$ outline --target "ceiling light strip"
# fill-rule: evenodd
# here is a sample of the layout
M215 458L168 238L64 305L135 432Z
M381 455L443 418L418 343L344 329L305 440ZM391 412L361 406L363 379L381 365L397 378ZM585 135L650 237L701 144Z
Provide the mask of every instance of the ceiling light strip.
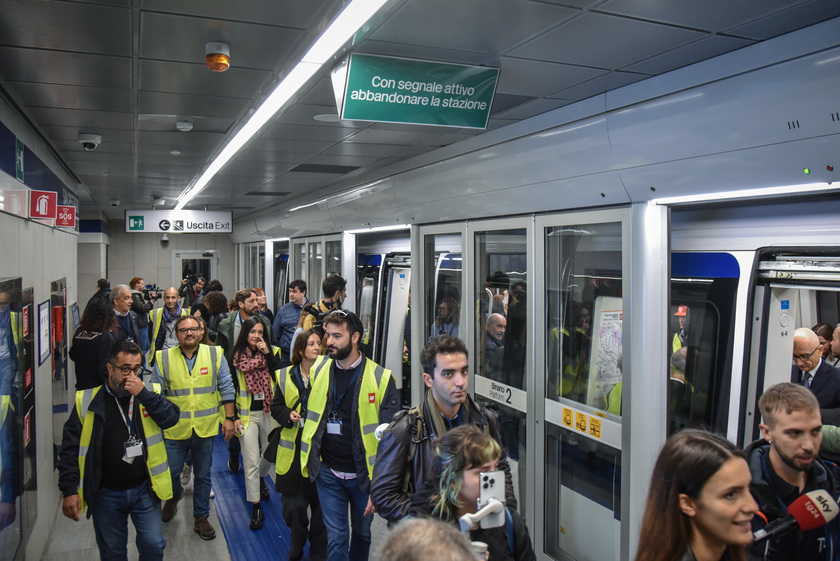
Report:
M812 183L803 184L732 191L660 198L654 199L650 202L661 205L669 205L704 202L712 202L735 199L786 195L797 193L818 192L839 188L829 183Z
M187 188L178 198L175 210L180 210L204 189L214 177L263 126L286 104L303 85L329 61L338 49L340 49L388 0L353 0L329 26L316 41L310 49L237 133L191 187Z

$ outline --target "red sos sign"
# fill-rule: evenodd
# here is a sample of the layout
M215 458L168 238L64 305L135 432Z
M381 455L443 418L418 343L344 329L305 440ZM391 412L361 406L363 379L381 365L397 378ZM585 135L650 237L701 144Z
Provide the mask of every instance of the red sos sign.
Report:
M76 210L75 206L67 206L57 205L57 211L56 226L61 227L75 228Z

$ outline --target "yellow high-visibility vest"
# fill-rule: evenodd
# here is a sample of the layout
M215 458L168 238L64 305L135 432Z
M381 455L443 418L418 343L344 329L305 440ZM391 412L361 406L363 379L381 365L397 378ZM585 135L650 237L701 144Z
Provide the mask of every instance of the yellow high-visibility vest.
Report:
M144 433L144 441L146 450L145 459L153 490L161 500L167 500L173 498L172 481L163 436L163 432L160 428L151 418L143 405L139 403L139 411ZM80 440L78 457L80 477L78 488L78 493L81 503L81 509L85 510L84 489L85 463L91 442L95 415L88 414L90 405L95 395L102 389L100 387L77 391L75 399L76 410L82 424L82 431ZM160 386L146 382L146 388L160 394Z
M215 437L219 430L219 425L224 419L220 396L217 388L219 368L219 359L224 360L219 354L217 347L200 344L196 352L197 356L191 373L187 369L186 361L179 346L155 353L157 364L164 382L166 397L180 408L180 420L175 426L164 431L165 438L175 440L184 440L190 437L193 431L201 438Z
M149 352L148 359L151 360L151 358L155 356L156 351L155 346L155 342L162 324L163 307L155 309L149 311L149 319L153 326L153 330L151 338L151 346ZM189 309L183 307L180 315L183 316L189 315Z

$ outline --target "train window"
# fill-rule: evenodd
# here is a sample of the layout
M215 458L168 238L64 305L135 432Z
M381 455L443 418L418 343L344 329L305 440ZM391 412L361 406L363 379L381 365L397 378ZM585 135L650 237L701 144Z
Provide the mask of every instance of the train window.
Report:
M547 371L546 382L547 398L555 400L567 400L593 408L620 415L622 364L621 330L622 326L622 282L621 223L607 223L547 228L545 235L546 259L546 329L544 335Z
M307 260L306 247L305 243L294 243L294 249L293 253L294 257L294 273L293 278L306 280L310 292L308 294L310 300L317 300L320 292L320 287L312 283L311 279L306 277L306 266Z
M308 271L308 284L312 284L313 286L320 287L324 277L322 275L323 267L322 244L319 242L309 242L308 245L309 254Z
M668 433L672 434L686 427L708 427L723 433L727 430L736 298L739 272L736 259L731 255L724 253L673 253L672 258L671 301L669 311L670 324L668 346L669 367L668 396Z
M424 300L426 307L424 314L424 342L440 334L460 335L462 288L462 244L460 234L429 234L424 237L425 249L424 253L426 262L424 268L426 272L425 285L426 294Z
M341 250L341 241L325 241L325 256L324 269L325 273L324 277L334 274L342 275Z

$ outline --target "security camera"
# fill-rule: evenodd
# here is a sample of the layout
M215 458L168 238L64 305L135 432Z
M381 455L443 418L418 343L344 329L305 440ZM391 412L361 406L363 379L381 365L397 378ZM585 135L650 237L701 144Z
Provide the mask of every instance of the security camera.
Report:
M120 204L120 200L118 199L113 199L109 200L110 207L111 206L115 208L119 206Z
M160 242L161 246L166 247L169 243L169 239L168 235L165 233L160 237Z
M95 150L102 140L100 135L94 134L79 134L78 140L83 146L86 151L91 151Z

